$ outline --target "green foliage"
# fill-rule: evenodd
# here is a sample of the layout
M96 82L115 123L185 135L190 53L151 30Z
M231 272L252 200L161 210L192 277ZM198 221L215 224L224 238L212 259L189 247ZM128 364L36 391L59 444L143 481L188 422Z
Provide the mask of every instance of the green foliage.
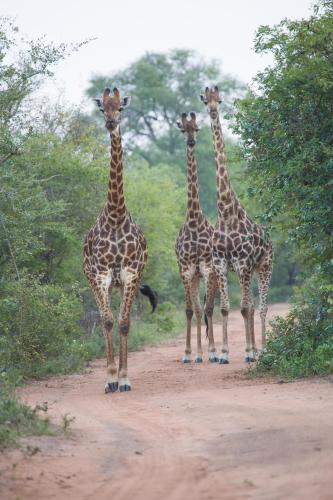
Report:
M169 302L164 302L159 305L156 313L147 315L142 321L134 320L131 328L131 332L128 341L129 350L133 351L137 350L145 345L155 345L175 337L182 329L184 322L184 312L179 310L175 305Z
M267 208L266 218L270 219L281 213L288 213L281 223L290 230L290 236L299 245L307 248L307 258L311 258L312 262L328 262L332 255L333 204L332 175L333 170L332 153L332 130L333 66L330 58L333 48L333 17L330 12L325 12L320 16L312 16L309 20L295 21L285 20L276 27L260 27L256 40L256 50L260 53L270 50L274 54L276 61L275 66L267 69L257 76L258 94L252 93L245 99L239 102L239 111L237 115L238 129L242 135L245 153L248 159L248 166L256 193Z
M321 1L314 9L314 13L308 20L294 21L285 20L272 28L264 26L258 30L255 47L257 52L272 52L276 63L256 77L257 90L238 103L237 130L241 133L254 193L266 207L266 220L275 222L275 226L287 231L300 260L305 281L303 293L299 294L293 310L286 320L277 322L278 337L273 337L268 345L267 353L262 356L259 366L292 376L308 375L312 373L324 373L332 370L332 345L330 323L332 319L332 312L328 294L332 292L333 272L332 236L333 232L333 148L332 137L333 67L332 63L333 43L333 19L331 2Z
M27 376L40 375L47 371L49 363L60 356L68 361L68 371L81 367L85 357L81 351L78 341L82 335L82 331L79 326L79 321L82 315L82 307L74 287L70 292L57 285L51 284L40 285L40 280L28 276L22 276L20 280L7 283L1 289L3 299L0 303L0 330L2 334L0 338L0 365L2 370L8 373L14 370Z
M333 302L332 297L333 285L323 284L322 279L317 276L306 282L298 292L296 299L296 304L286 319L277 318L273 324L273 329L269 338L266 351L260 356L257 369L261 371L269 370L278 375L289 378L302 377L312 375L323 375L333 372Z

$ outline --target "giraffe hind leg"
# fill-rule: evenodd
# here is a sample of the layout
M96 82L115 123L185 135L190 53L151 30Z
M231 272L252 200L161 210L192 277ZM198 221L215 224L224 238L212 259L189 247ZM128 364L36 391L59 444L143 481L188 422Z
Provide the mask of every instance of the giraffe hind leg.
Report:
M272 273L272 264L270 260L267 265L257 271L257 276L259 292L259 310L261 321L262 350L265 349L266 343L266 327L267 303L267 297L269 286L270 281Z

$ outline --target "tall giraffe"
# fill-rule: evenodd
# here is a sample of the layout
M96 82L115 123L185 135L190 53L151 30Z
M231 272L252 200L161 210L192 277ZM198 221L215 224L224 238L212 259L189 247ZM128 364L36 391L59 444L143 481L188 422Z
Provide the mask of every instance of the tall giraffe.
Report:
M227 329L229 306L227 276L229 270L236 271L242 291L241 312L244 319L246 338L245 362L254 362L256 350L254 331L254 305L250 288L252 275L256 271L258 282L260 301L259 307L261 320L262 348L266 344L265 325L267 310L267 296L272 270L273 249L271 240L267 236L263 227L257 224L248 216L231 187L227 167L227 158L219 115L219 106L221 99L218 88L210 89L206 87L204 95L199 96L206 106L210 116L214 145L216 172L218 219L215 226L213 236L213 264L216 272L221 298L222 326L223 333L222 350L220 358L220 364L229 363L228 333Z
M216 279L211 260L211 240L213 232L213 228L204 216L200 207L197 176L197 168L195 154L196 135L198 131L195 113L191 112L189 120L186 113L181 114L181 121L176 124L185 135L187 146L187 168L188 190L186 221L181 228L176 243L176 254L181 278L184 284L185 292L187 325L185 354L182 362L187 363L191 361L191 324L193 313L193 300L197 324L197 351L195 362L202 363L201 324L202 314L199 291L200 277L204 278L206 290L205 312L207 319L207 331L209 342L208 350L210 362L218 362L214 341L212 318L215 294L217 289Z
M105 118L105 125L110 134L111 140L111 157L107 201L96 222L86 236L84 243L84 271L96 299L103 325L103 333L106 339L107 363L107 378L105 388L105 392L124 391L128 391L132 388L128 378L127 361L127 340L130 324L130 311L134 296L139 287L142 274L147 258L147 247L144 235L132 218L126 207L123 189L123 154L120 129L121 112L130 102L130 97L121 97L117 88L113 89L113 96L107 87L103 93L102 100L95 99ZM113 344L113 330L114 322L109 303L112 287L120 288L122 298L120 307L118 320L120 340L119 361L119 369L117 374ZM140 288L144 295L148 295L154 310L156 303L156 297L147 284Z

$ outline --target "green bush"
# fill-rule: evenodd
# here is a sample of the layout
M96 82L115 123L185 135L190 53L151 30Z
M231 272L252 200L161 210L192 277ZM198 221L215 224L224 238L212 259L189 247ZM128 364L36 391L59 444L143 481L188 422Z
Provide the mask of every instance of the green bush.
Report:
M275 374L289 378L327 374L333 372L333 311L331 295L332 295L333 285L323 283L323 277L316 277L309 281L298 291L297 302L286 318L277 318L272 324L273 328L269 335L266 351L260 356L257 367L257 371L271 371Z
M1 371L19 373L25 376L31 376L40 375L54 371L54 366L60 359L66 360L66 364L61 371L70 371L79 368L89 357L88 349L81 343L83 332L78 324L82 314L82 307L75 289L66 290L62 287L52 284L41 284L37 278L29 275L23 275L20 280L5 283L1 289L2 299L0 303L0 365Z
M276 321L265 352L259 359L258 369L271 370L277 374L292 377L330 373L333 367L332 313L333 253L332 239L333 229L333 160L332 124L333 72L332 60L328 55L333 51L333 6L331 1L318 0L313 8L313 13L308 19L294 20L285 19L275 26L260 26L255 39L255 51L262 54L269 53L274 57L273 63L257 75L255 80L256 86L245 99L238 102L238 111L236 117L236 130L241 134L244 154L248 161L248 172L253 184L252 193L266 210L263 219L267 222L274 221L275 226L282 228L292 245L291 266L287 267L289 283L294 284L295 270L301 264L303 285L297 292L294 306L287 318ZM276 280L276 285L284 284Z

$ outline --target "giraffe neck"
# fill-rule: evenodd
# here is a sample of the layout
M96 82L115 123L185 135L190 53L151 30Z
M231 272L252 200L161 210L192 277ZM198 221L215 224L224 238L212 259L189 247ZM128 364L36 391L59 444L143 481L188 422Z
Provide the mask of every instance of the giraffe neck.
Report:
M187 172L188 188L187 211L187 219L195 218L200 210L199 195L197 173L197 166L195 156L195 150L194 146L187 146Z
M126 214L126 209L123 188L123 152L122 147L120 130L118 133L111 133L111 150L110 171L109 178L107 202L106 206L107 216L110 221L118 225L123 220Z
M230 185L230 181L227 169L227 159L225 145L220 120L218 115L217 119L211 121L211 126L213 134L214 149L215 155L216 176L217 186L217 197L218 215L225 220L227 220L233 215L235 215L235 197Z

